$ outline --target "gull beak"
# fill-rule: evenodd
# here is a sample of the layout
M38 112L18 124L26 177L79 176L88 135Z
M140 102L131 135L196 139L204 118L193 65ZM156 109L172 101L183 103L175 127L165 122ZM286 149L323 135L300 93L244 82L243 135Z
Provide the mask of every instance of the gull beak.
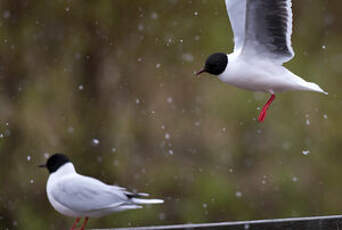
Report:
M196 73L196 76L198 76L203 73L207 71L204 69L201 70Z
M41 168L46 168L46 164L42 164L40 165L37 166Z

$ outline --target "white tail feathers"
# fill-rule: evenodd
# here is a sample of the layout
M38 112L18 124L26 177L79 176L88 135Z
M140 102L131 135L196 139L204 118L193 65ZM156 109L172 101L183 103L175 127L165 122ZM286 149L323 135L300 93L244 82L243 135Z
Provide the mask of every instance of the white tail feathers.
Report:
M305 82L305 86L306 90L308 90L322 93L326 95L328 95L328 92L324 91L320 86L315 83L311 82Z
M136 198L132 198L131 201L135 204L141 205L146 204L160 204L164 203L164 201L160 199L144 199Z
M147 193L137 193L138 196L144 197L148 197L150 195Z
M121 211L130 210L143 208L142 206L136 205L122 205L124 206L115 207L116 211Z
M299 87L301 87L296 89L301 90L303 90L312 91L325 94L326 95L328 95L328 93L323 90L320 86L315 83L311 82L308 82L303 80L299 82Z

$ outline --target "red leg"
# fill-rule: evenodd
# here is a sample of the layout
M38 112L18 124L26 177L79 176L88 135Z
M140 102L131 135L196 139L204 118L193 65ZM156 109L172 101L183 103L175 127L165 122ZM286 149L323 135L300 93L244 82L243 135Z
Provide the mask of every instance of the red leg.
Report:
M87 223L89 218L87 217L85 217L84 221L80 229L80 230L84 230L85 227Z
M270 98L264 106L263 105L262 111L261 111L259 116L258 119L259 122L263 122L266 116L267 112L268 109L271 104L275 98L275 96L273 93Z
M78 219L77 217L73 225L72 226L71 230L75 230L75 229L81 218L78 217Z

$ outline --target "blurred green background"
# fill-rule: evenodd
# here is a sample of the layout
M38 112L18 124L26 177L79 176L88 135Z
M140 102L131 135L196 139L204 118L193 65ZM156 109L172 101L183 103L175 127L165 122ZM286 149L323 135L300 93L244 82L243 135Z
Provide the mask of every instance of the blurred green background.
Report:
M100 219L90 219L88 227L104 228L108 227L187 223L197 223L283 217L338 214L342 213L342 153L342 99L340 87L342 83L342 3L337 0L327 1L293 0L294 16L294 33L292 39L296 55L286 66L304 79L316 82L329 92L329 96L307 92L290 92L279 95L272 106L264 123L260 125L256 120L260 108L268 98L267 94L249 92L229 86L208 75L197 80L193 73L201 68L207 56L214 52L231 52L233 46L232 35L223 0L129 0L99 0L95 1L61 0L0 0L0 10L0 229L68 229L74 220L59 214L49 205L45 190L48 172L35 166L44 162L50 153L63 152L69 155L80 173L96 177L106 182L150 193L155 197L166 199L166 204L111 215Z

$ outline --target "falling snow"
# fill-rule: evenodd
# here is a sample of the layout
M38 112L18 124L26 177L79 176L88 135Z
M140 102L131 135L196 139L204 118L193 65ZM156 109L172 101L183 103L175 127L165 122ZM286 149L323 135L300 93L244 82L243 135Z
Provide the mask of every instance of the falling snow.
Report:
M145 30L144 29L144 25L143 24L139 24L138 26L138 30L141 31Z
M74 128L72 126L68 127L68 131L67 129L68 133L73 133L74 132Z
M11 12L9 10L5 10L7 11L4 11L3 16L4 19L7 19L11 17Z
M242 192L238 191L235 193L236 198L237 197L238 198L242 197Z
M100 140L96 138L93 138L92 141L93 145L95 145L95 146L99 144L100 142Z
M308 127L311 123L309 119L306 119L306 124Z
M308 150L303 150L302 152L303 156L304 154L305 156L310 154L310 151Z
M154 20L158 19L158 14L155 12L154 11L151 15L151 18Z
M182 53L182 60L188 62L193 62L194 60L194 56L192 54L188 53L184 53L183 55Z

